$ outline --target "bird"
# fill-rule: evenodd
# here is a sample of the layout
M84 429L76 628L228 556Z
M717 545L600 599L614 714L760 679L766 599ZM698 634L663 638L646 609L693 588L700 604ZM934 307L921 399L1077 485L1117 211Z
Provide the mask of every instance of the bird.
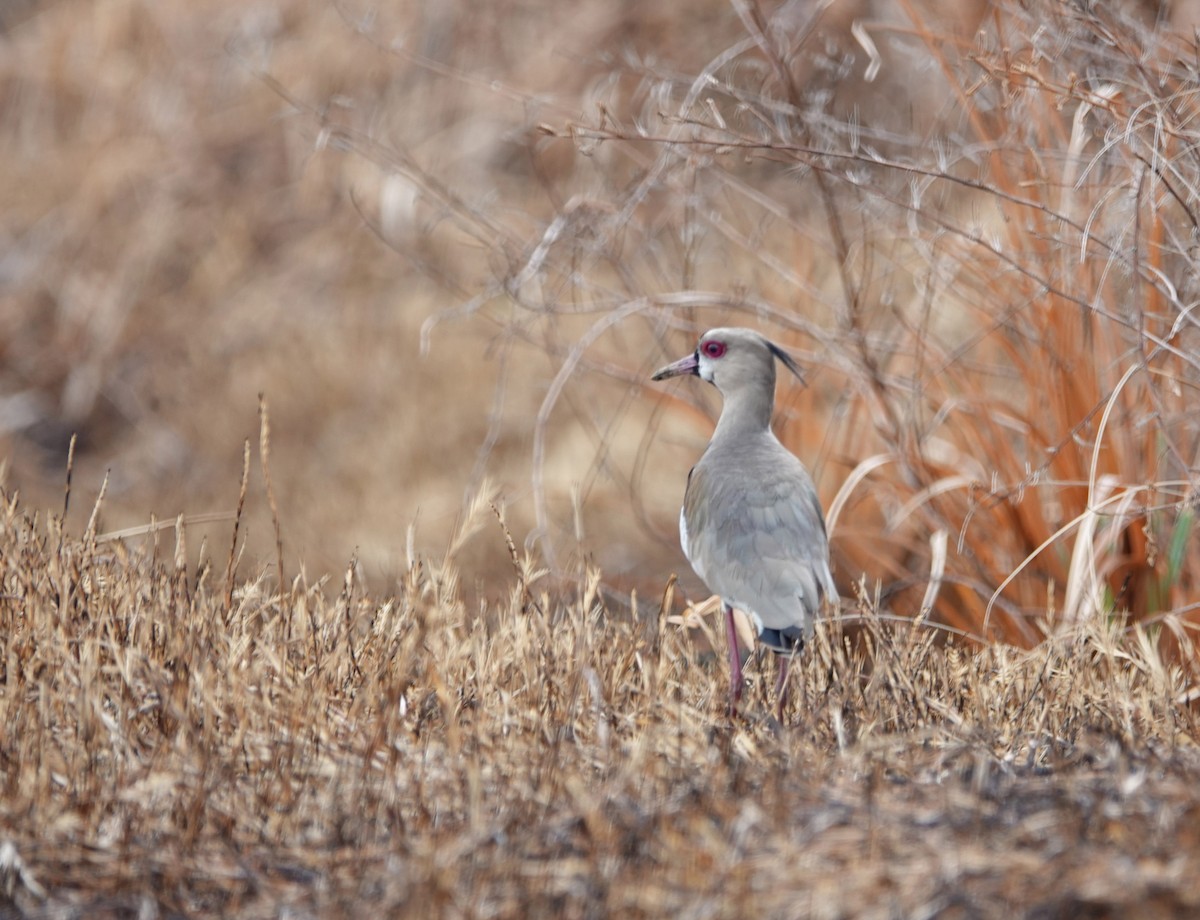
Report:
M715 327L701 336L694 352L653 373L654 382L687 374L717 386L724 403L710 443L689 473L679 524L681 548L695 573L722 601L731 672L728 712L735 717L745 681L733 611L738 608L752 620L760 642L778 656L776 695L780 723L786 701L788 663L813 633L815 620L826 609L837 609L838 595L832 572L824 514L811 476L801 461L781 443L771 428L777 359L803 382L802 370L787 352L752 329Z

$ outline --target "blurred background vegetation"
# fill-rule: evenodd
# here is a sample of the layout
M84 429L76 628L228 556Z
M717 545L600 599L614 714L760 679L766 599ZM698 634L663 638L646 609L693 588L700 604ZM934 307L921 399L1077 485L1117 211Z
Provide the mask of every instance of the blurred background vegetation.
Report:
M219 522L191 524L190 547L228 546L247 438L258 452L260 393L270 405L271 461L289 575L340 572L354 553L367 586L385 592L412 555L440 551L472 495L494 492L512 527L562 572L594 561L612 587L657 589L682 562L673 528L688 466L706 441L718 402L704 387L648 387L645 375L717 323L753 324L795 351L809 371L808 387L781 385L780 435L811 466L833 519L837 577L906 616L928 609L953 628L1030 644L1057 620L1132 613L1188 652L1199 558L1191 532L1199 428L1194 417L1200 166L1197 139L1196 3L1036 4L910 0L648 4L594 0L407 3L61 0L0 6L0 454L4 488L45 513L60 513L70 436L77 435L71 517L80 531L107 472L101 531L224 512ZM256 463L247 507L245 568L274 559L274 534ZM458 553L465 577L483 586L510 562L499 526Z

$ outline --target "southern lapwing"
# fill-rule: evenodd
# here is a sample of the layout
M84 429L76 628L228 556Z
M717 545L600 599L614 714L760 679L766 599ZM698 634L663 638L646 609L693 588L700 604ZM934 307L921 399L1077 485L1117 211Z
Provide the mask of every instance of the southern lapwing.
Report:
M760 641L778 655L777 701L781 721L786 698L788 662L810 635L824 603L836 608L837 594L830 568L828 541L822 509L811 476L801 462L781 444L771 429L777 359L800 378L800 368L788 354L753 330L721 327L703 334L694 352L654 373L652 380L693 374L715 385L723 396L723 409L710 443L689 475L680 520L681 547L695 572L723 602L731 668L730 712L735 714L744 683L733 610L742 610L756 626Z

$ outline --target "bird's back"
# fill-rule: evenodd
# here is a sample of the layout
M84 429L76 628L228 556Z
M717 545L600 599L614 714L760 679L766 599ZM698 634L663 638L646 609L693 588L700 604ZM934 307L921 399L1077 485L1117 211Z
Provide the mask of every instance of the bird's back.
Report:
M696 572L725 601L750 615L762 633L785 631L790 639L808 636L823 599L837 600L831 571L824 518L813 482L804 465L768 431L727 444L713 442L690 474L681 521L684 550Z

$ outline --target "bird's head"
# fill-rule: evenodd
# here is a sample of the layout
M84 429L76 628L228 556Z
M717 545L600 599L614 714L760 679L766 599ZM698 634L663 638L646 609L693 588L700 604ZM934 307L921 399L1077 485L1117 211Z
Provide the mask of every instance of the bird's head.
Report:
M651 379L661 380L680 375L695 375L713 384L726 395L744 388L763 388L773 393L775 377L774 361L778 359L803 382L803 376L794 359L780 348L755 331L741 328L718 328L705 332L693 353L657 371Z

